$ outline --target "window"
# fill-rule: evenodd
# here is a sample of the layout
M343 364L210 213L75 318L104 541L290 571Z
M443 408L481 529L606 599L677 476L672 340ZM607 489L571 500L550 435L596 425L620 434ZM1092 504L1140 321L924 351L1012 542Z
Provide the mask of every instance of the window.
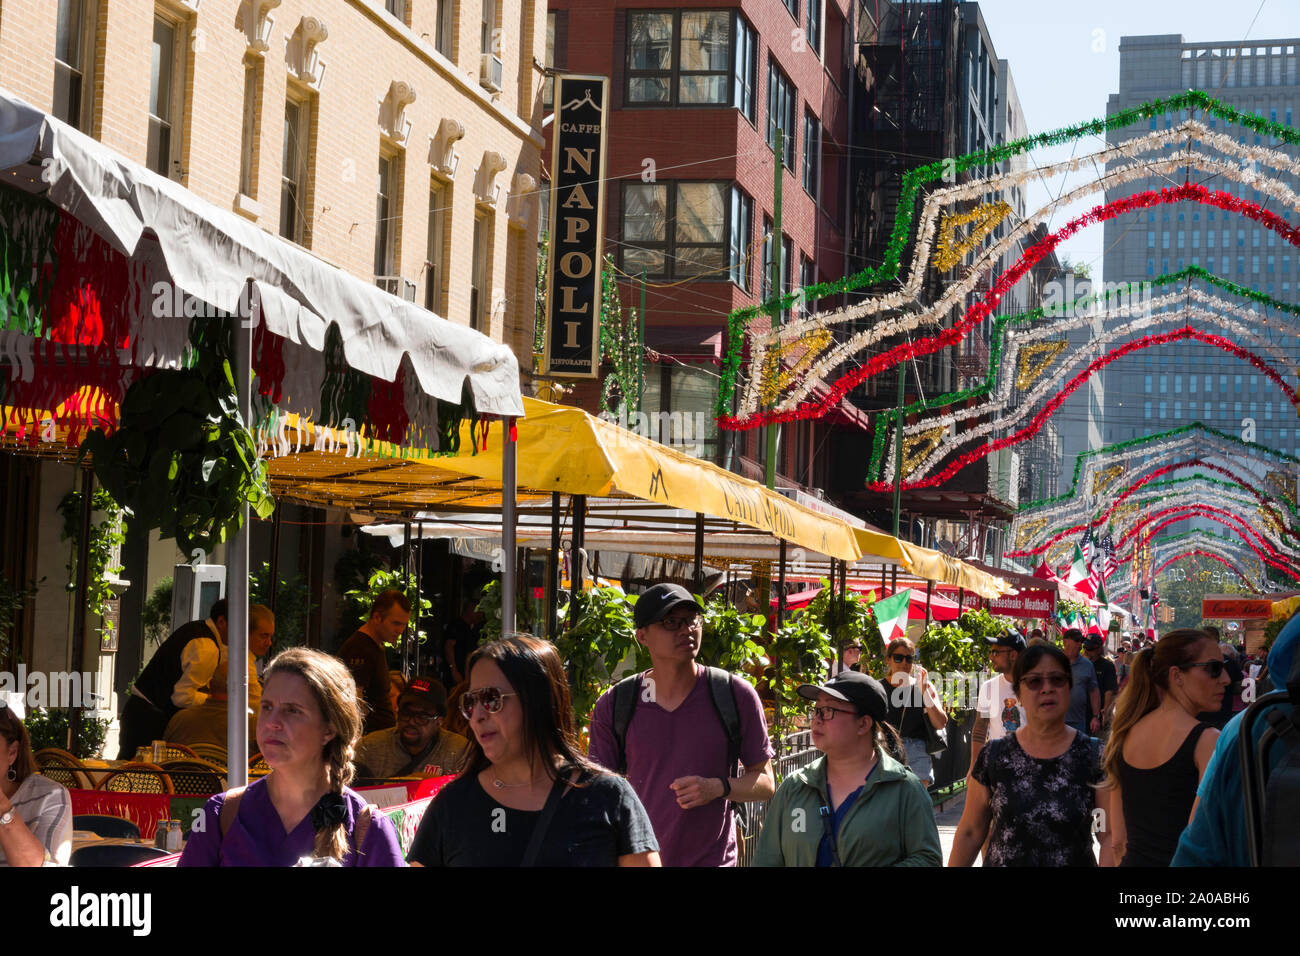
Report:
M407 11L406 0L385 0L385 8L387 12L400 22L407 23L406 17Z
M800 256L799 289L806 289L817 283L814 262L805 256ZM802 311L806 313L812 311L812 300L805 297L802 301Z
M753 200L738 188L733 186L731 190L731 217L728 225L730 280L742 289L750 289L748 254L751 242L753 207Z
M798 4L798 0L783 0L784 5L790 14L794 19L796 23L798 23L799 17Z
M94 82L92 73L96 19L98 3L85 0L58 0L54 76L53 115L87 134L91 133Z
M476 217L474 225L471 285L470 320L471 328L486 333L490 332L489 289L493 216L480 212Z
M810 112L805 112L804 123L803 187L812 197L817 198L819 185L818 181L820 162L820 143L821 139L820 126L815 116Z
M765 303L774 297L771 284L773 260L773 222L765 217L764 228L762 291L762 298ZM780 297L783 297L791 291L791 277L792 273L791 262L793 251L791 239L782 236ZM788 306L781 309L781 322L788 322L792 315Z
M627 17L627 103L690 106L735 106L753 122L754 100L755 33L734 10L701 11L628 12Z
M1234 386L1233 390L1235 394L1241 394L1243 391L1243 375L1234 375Z
M397 157L381 154L378 169L375 239L374 272L377 277L396 275L396 245L398 232L396 228L397 211L400 207L397 177Z
M481 53L485 55L499 55L497 40L497 17L496 0L482 0L481 9Z
M556 12L552 11L547 13L546 44L544 65L548 70L555 67L555 48L557 16ZM543 88L543 107L548 110L553 109L554 101L554 77L547 75L544 81Z
M438 52L449 58L454 58L454 26L455 0L438 0L437 7L437 20L435 30L435 47Z
M770 60L768 74L768 108L767 141L769 147L775 148L777 127L783 129L784 149L784 165L793 172L795 155L794 144L796 98L793 85L776 64L774 60Z
M1152 229L1147 232L1147 248L1155 248L1155 233Z
M1147 373L1144 377L1144 392L1149 393L1153 392L1153 376Z
M446 315L443 295L444 257L447 227L450 220L451 188L434 185L430 190L426 258L425 290L424 303L426 309L439 315Z
M719 279L735 277L746 270L743 263L752 213L752 199L731 194L736 191L729 183L673 181L653 184L624 183L622 194L622 269L633 276L644 269L647 275L681 277L709 274ZM735 234L729 241L728 228L731 217L737 219Z
M183 128L183 98L187 68L185 26L179 21L156 15L153 27L147 156L147 167L161 175L176 178L181 174L181 144Z
M243 120L241 143L240 194L255 200L257 194L257 177L260 139L259 134L260 99L263 58L251 56L245 59L245 80L243 98Z
M310 207L306 204L307 160L311 153L310 132L311 105L309 100L291 97L286 99L281 190L280 235L291 240L305 245ZM385 227L382 221L376 227L381 230ZM381 275L391 274L387 272L376 272Z
M805 14L805 35L809 48L820 57L822 7L822 0L807 0Z

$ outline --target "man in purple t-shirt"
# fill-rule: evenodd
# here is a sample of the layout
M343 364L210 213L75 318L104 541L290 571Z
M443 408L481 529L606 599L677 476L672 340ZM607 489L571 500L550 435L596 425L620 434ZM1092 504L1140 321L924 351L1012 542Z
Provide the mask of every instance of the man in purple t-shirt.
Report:
M626 776L649 814L665 866L735 866L736 838L729 802L768 801L775 791L771 759L773 754L759 697L749 682L732 674L730 681L742 735L739 757L745 773L736 778L728 764L728 737L710 690L706 669L695 662L702 638L701 607L684 587L659 583L638 597L634 610L635 638L648 649L653 667L641 676L641 691L625 735ZM614 690L606 692L595 705L590 731L590 758L611 770L619 769L619 749L614 730Z

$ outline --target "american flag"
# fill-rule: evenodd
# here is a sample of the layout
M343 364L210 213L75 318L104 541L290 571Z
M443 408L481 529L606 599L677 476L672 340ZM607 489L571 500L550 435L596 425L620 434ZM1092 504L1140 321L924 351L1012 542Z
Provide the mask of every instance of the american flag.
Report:
M1100 547L1105 557L1105 565L1104 578L1108 578L1118 569L1118 563L1113 540L1111 533L1107 532L1100 540Z

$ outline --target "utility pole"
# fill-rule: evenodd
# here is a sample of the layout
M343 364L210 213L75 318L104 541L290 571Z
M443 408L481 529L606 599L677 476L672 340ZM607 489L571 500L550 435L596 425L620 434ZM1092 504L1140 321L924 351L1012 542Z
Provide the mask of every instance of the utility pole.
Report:
M898 539L900 531L901 495L903 479L903 439L906 361L899 361L898 370L897 413L895 424L895 474L893 508L893 536Z
M638 343L637 360L638 390L635 412L642 412L644 392L646 382L644 357L645 353L645 342L646 282L646 271L643 266L640 277L640 308L638 314Z
M774 332L779 329L781 322L781 309L779 302L782 296L781 278L782 243L782 203L784 132L779 125L775 131L774 154L774 188L772 250L770 281L773 299L779 303L773 307L771 315L772 328ZM775 423L769 423L766 428L766 460L765 475L767 488L774 489L779 426ZM780 374L780 350L778 346L774 374Z

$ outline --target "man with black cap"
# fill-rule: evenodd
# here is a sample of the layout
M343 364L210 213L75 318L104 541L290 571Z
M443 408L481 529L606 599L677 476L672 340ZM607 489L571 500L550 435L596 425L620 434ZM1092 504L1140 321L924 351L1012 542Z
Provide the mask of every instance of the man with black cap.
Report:
M414 677L399 696L397 703L396 726L368 734L358 743L354 760L358 777L381 778L450 774L459 772L469 746L465 737L442 728L441 723L447 712L447 694L441 682L425 677Z
M990 664L996 675L981 684L977 704L977 717L972 731L970 770L974 767L976 758L986 742L1015 733L1025 722L1024 710L1012 686L1011 677L1017 659L1027 646L1023 635L1013 629L984 639L991 645L989 649Z
M1088 635L1083 645L1083 654L1093 665L1101 698L1100 722L1102 730L1108 728L1112 718L1114 704L1118 693L1118 677L1115 665L1104 653L1104 641L1099 635Z
M657 584L638 597L634 609L635 638L648 649L653 668L623 680L597 701L590 726L590 758L609 769L626 775L649 814L665 866L735 866L737 853L732 804L768 800L775 790L771 760L773 754L759 697L750 682L715 668L704 668L695 662L702 639L702 608L688 591L675 584Z

